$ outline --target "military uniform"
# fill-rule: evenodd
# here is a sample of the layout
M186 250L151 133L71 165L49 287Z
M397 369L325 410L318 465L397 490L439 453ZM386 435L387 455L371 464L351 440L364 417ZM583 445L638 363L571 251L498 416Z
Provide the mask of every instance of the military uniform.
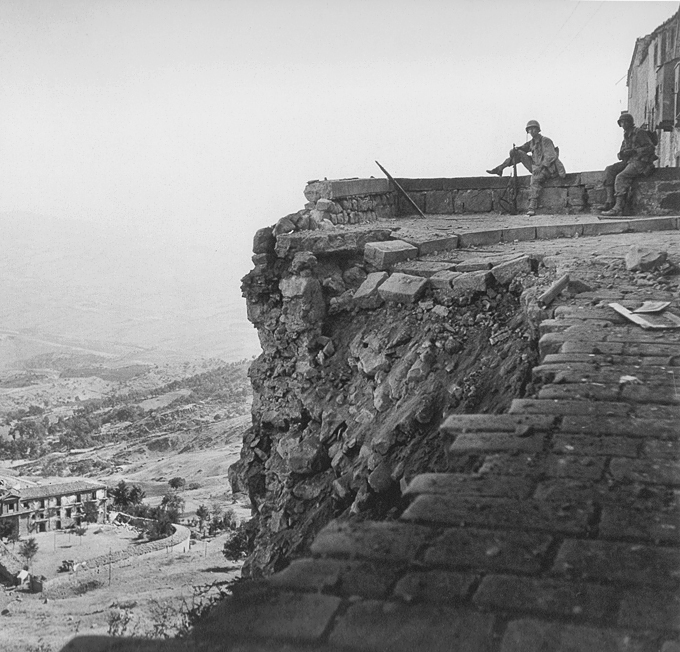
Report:
M605 168L603 185L608 186L614 186L615 196L625 195L636 177L644 175L650 171L656 156L654 152L655 148L647 132L642 129L633 126L630 130L625 131L623 141L618 156L621 161Z

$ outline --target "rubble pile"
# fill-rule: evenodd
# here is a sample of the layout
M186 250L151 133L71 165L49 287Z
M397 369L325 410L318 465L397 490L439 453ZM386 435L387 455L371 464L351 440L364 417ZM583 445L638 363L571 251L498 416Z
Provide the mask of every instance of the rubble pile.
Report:
M445 470L447 461L438 428L448 414L472 412L500 413L508 407L512 399L522 396L535 359L535 344L520 305L522 291L536 282L537 261L527 256L493 263L417 261L418 247L390 239L389 229L378 232L358 228L277 236L263 229L255 238L255 267L242 281L250 319L257 328L263 352L249 369L254 391L252 428L245 435L240 460L229 473L234 490L248 492L254 508L255 550L244 566L244 575L270 574L283 567L291 554L303 552L319 530L333 518L344 515L362 518L389 518L399 512L402 491L410 479L422 471Z

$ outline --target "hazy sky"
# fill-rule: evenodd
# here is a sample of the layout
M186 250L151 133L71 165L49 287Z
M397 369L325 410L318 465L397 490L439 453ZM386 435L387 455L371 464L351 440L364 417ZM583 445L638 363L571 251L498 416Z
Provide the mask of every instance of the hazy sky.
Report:
M621 138L615 119L626 104L625 78L636 38L649 33L678 10L678 2L527 0L0 0L0 211L29 211L61 218L139 223L216 242L238 274L247 271L252 231L304 206L303 190L307 179L381 175L373 160L377 159L396 176L477 176L502 160L512 142L523 142L525 121L536 118L560 147L567 170L600 169L614 160Z

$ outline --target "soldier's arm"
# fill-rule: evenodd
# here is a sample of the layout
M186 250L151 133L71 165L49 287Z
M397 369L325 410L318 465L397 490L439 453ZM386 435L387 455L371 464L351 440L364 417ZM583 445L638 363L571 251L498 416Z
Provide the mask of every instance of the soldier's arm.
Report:
M635 136L635 153L640 157L654 154L655 148L649 136L645 130L638 129Z

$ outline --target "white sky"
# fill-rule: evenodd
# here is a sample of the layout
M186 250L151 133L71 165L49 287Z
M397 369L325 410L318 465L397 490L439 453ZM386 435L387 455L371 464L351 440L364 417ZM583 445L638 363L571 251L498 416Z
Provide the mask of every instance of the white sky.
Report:
M512 142L523 142L525 121L535 118L560 148L567 170L601 169L614 160L621 138L615 119L626 106L625 78L636 38L649 33L678 10L678 2L525 0L0 0L0 211L28 211L61 218L130 222L219 242L238 274L248 271L252 232L303 206L303 190L307 179L381 175L373 160L377 159L396 177L478 176L503 159Z

